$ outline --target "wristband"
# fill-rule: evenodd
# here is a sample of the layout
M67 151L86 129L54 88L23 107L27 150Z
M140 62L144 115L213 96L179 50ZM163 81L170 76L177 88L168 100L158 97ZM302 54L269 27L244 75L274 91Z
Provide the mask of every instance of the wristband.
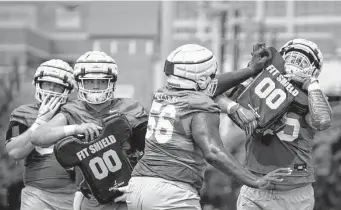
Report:
M70 136L75 134L76 128L77 125L67 125L63 127L63 129L65 136Z
M232 102L227 105L227 109L226 110L228 114L231 114L232 112L232 108L236 105L238 105L238 103L237 103L233 101L234 102ZM233 114L235 111L234 109Z
M315 81L308 86L308 91L316 90L320 90L320 86L318 82L316 81Z

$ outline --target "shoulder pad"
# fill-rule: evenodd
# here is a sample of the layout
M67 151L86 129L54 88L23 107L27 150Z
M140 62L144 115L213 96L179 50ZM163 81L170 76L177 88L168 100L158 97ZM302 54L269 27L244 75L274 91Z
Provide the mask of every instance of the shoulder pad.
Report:
M148 116L147 113L142 105L137 101L133 99L129 98L119 98L120 102L119 100L118 107L116 103L114 103L112 109L118 109L120 113L124 114L127 118L132 126L134 127L141 123L146 121L148 120Z
M61 107L61 111L64 112L73 112L77 111L76 112L81 109L84 109L85 107L83 102L79 100L74 100L72 101L67 103L62 106Z
M68 125L69 124L77 124L85 122L89 122L98 123L96 120L92 119L91 110L88 109L83 101L78 100L74 100L74 101L67 103L61 107L61 113L66 117Z
M190 108L193 109L197 110L210 112L215 113L220 113L220 110L217 104L208 96L203 93L196 91L194 91L190 93L188 97L187 102Z
M39 109L38 104L29 104L27 105L23 105L13 110L10 117L10 122L15 121L20 123L29 127L33 124L37 117L38 111Z

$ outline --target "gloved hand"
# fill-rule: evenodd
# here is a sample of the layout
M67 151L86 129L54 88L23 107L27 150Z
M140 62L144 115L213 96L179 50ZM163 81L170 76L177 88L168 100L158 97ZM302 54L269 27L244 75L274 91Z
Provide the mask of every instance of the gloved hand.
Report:
M258 124L257 123L257 115L252 111L241 106L237 103L233 103L232 105L231 103L228 113L230 118L243 129L246 133L246 135L251 135Z
M271 51L266 47L265 43L258 43L254 45L253 46L253 50L251 53L252 57L250 63L249 61L248 67L254 71L256 73L258 73L264 69L266 63L270 58L271 60Z

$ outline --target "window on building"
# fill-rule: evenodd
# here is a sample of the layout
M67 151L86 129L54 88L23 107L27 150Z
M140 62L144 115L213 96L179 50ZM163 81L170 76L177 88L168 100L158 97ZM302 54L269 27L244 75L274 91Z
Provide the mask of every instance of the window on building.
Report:
M56 8L55 15L56 26L57 28L66 29L77 29L81 27L81 18L80 11L76 8L78 7L67 6L63 5L65 6L60 6Z
M145 53L148 55L152 55L154 50L154 42L152 40L148 40L145 44Z
M112 54L116 54L118 50L118 43L115 41L111 41L110 46L110 53Z
M134 40L130 40L129 45L129 54L132 55L136 54L136 41Z
M96 40L94 40L93 43L92 50L95 51L100 51L101 49L100 41Z
M19 25L29 25L35 27L36 23L37 9L35 5L21 4L2 4L0 8L0 25L12 26Z

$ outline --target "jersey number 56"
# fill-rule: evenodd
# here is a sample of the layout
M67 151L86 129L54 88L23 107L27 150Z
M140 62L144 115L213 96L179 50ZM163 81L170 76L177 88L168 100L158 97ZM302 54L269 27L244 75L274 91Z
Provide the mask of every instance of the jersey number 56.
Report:
M171 138L173 134L174 127L174 123L176 116L176 109L174 105L162 105L161 103L154 101L152 105L148 121L148 126L146 134L146 139L150 139L154 134L155 140L159 143L164 143L168 142Z

